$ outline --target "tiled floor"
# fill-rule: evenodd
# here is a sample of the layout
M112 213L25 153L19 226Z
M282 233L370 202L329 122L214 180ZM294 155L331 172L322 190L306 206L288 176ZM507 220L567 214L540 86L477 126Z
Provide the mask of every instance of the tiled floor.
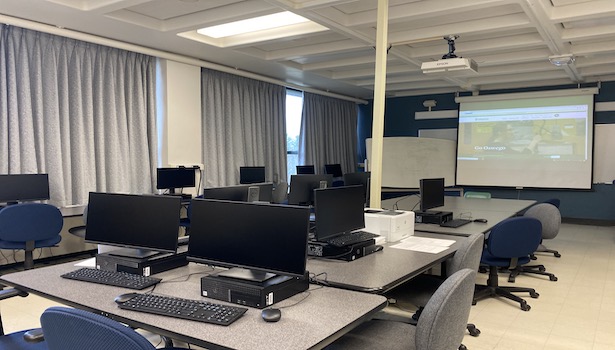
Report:
M520 275L514 285L532 287L541 295L538 299L526 298L531 306L531 311L522 312L517 304L501 298L483 300L471 309L470 322L475 323L482 333L479 337L464 336L464 344L471 350L485 350L489 349L504 350L512 349L553 350L615 349L615 227L603 227L563 224L559 234L555 239L544 242L548 247L557 250L562 254L561 258L540 254L537 262L544 264L549 272L555 273L559 280L553 283L543 276ZM5 330L9 332L38 326L40 314L55 303L36 296L14 298L0 302L0 309ZM478 274L477 283L485 284L487 274ZM500 284L507 285L507 275L501 273ZM160 338L148 337L156 344Z

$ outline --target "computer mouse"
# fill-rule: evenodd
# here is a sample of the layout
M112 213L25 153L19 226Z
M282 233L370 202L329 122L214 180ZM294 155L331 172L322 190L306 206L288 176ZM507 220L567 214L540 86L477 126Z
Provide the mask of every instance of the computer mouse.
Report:
M483 223L487 223L488 221L487 219L479 218L475 219L474 218L474 222Z
M270 308L262 310L261 315L264 321L269 322L276 322L280 320L281 316L281 310L279 309L273 308Z
M114 301L119 304L121 304L131 299L137 295L139 294L137 293L126 293L124 294L118 295L118 296L114 298Z

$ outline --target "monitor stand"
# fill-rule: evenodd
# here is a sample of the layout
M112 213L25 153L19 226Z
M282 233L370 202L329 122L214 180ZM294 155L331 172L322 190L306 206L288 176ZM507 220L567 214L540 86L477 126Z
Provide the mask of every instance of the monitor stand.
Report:
M242 280L255 282L260 283L264 282L272 278L277 276L276 274L247 269L241 268L232 268L217 274L218 276L237 279Z
M163 253L156 251L143 249L123 248L119 248L121 249L116 249L108 252L109 256L110 255L125 257L130 258L145 259L153 257Z

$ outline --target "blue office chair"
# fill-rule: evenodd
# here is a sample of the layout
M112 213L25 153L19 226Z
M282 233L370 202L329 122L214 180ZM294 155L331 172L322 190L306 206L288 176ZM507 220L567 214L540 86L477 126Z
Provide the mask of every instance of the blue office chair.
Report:
M5 350L48 350L47 346L44 341L43 334L41 329L33 329L12 333L5 336L1 316L0 318L0 349ZM22 297L26 297L28 293L12 288L8 289L0 290L0 300L4 300L10 298L18 296Z
M152 350L156 349L148 340L129 327L103 316L82 310L63 307L51 307L44 311L41 317L41 323L48 349L53 350L106 350L111 349L134 350ZM167 348L171 349L181 349L179 348Z
M530 261L529 255L534 252L540 243L542 226L540 220L529 217L513 217L505 220L495 225L491 230L481 257L481 264L489 266L489 277L486 285L477 285L474 297L474 303L487 297L501 296L519 303L522 310L527 312L531 308L524 299L511 293L528 292L532 298L538 298L539 294L532 288L514 287L504 287L498 285L498 268L514 269L518 266L526 264Z
M63 222L63 218L61 213L58 208L48 204L38 203L24 203L22 204L10 205L0 210L0 249L25 250L25 269L29 269L33 267L33 250L37 248L50 247L54 246L61 241L60 231L62 230Z

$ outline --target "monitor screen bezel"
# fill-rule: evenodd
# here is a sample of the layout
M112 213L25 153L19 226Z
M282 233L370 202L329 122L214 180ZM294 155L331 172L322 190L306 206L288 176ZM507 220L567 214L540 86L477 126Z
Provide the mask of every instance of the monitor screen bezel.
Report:
M49 177L47 173L35 173L33 174L0 174L0 203L7 203L31 201L50 200ZM4 193L4 189L8 189L8 193ZM10 182L7 184L2 184L5 182ZM6 194L4 198L1 197Z
M195 168L191 167L161 167L157 168L156 189L162 190L163 189L167 189L171 190L179 188L192 188L196 186ZM160 183L160 177L161 173L166 173L167 177L169 173L173 176L173 180L166 179L166 182ZM186 176L187 179L189 177L188 173L192 173L189 181L180 181L180 179L184 179L180 175Z
M359 229L365 228L364 203L364 193L363 186L359 185L351 185L314 190L314 196L315 208L314 206L316 224L315 237L317 241L324 242L336 236Z
M269 182L263 182L265 183L241 184L241 185L217 187L209 187L204 189L202 193L203 198L207 199L211 199L235 201L245 202L248 201L248 195L249 187L256 186L260 188L259 193L259 201L268 202L272 202L273 183Z
M151 251L163 253L176 253L178 244L181 202L181 198L177 196L145 195L97 192L89 192L88 211L86 225L85 242L90 243L108 245L117 247ZM152 244L155 240L151 239L151 231L146 232L138 227L132 230L126 225L116 225L124 234L120 240L116 239L118 234L112 239L104 237L104 233L109 231L108 227L111 222L108 217L97 217L109 211L96 206L114 204L111 208L111 213L118 214L117 210L129 208L130 212L118 212L123 216L127 216L125 221L129 223L134 221L134 215L144 215L148 221L159 220L158 224L153 227L161 228L167 225L168 232L163 233L169 237L164 236L165 242L162 244ZM153 201L168 208L163 213L169 216L163 216L160 212L152 213L142 206L148 204L153 206ZM120 206L121 202L131 201L130 205ZM106 201L101 204L99 199ZM170 221L159 221L163 219ZM140 206L134 204L142 204Z
M445 178L430 178L428 179L419 179L420 187L420 211L426 211L438 207L444 206L444 198Z
M309 209L305 207L287 205L254 203L194 198L192 202L192 217L190 238L187 257L188 261L228 268L239 268L294 277L304 277L307 269L307 248L309 225ZM254 240L243 240L239 237L233 240L232 234L244 230L243 235L258 234L257 228L266 225L271 225L272 229L263 232L270 235L269 240L277 239L280 231L272 232L277 229L284 230L284 226L290 223L297 227L301 226L301 231L290 229L284 231L284 235L297 234L294 250L296 254L286 254L296 260L292 265L285 262L260 266L246 260L254 254L274 254L277 250L265 251L269 246L265 244L258 247ZM227 240L226 246L235 248L235 254L229 254L230 249L225 249L217 245L215 247L206 237L208 230L215 230L222 233L221 237ZM287 241L278 248L288 252L290 246ZM255 213L251 217L240 213L251 210ZM279 217L286 217L283 225L280 221ZM241 254L236 251L250 252L250 254ZM195 251L197 246L201 247L199 251ZM225 251L227 256L221 256ZM239 221L237 215L241 215ZM219 207L214 210L215 205Z
M243 166L239 168L240 176L240 184L253 184L262 183L266 182L265 166Z

